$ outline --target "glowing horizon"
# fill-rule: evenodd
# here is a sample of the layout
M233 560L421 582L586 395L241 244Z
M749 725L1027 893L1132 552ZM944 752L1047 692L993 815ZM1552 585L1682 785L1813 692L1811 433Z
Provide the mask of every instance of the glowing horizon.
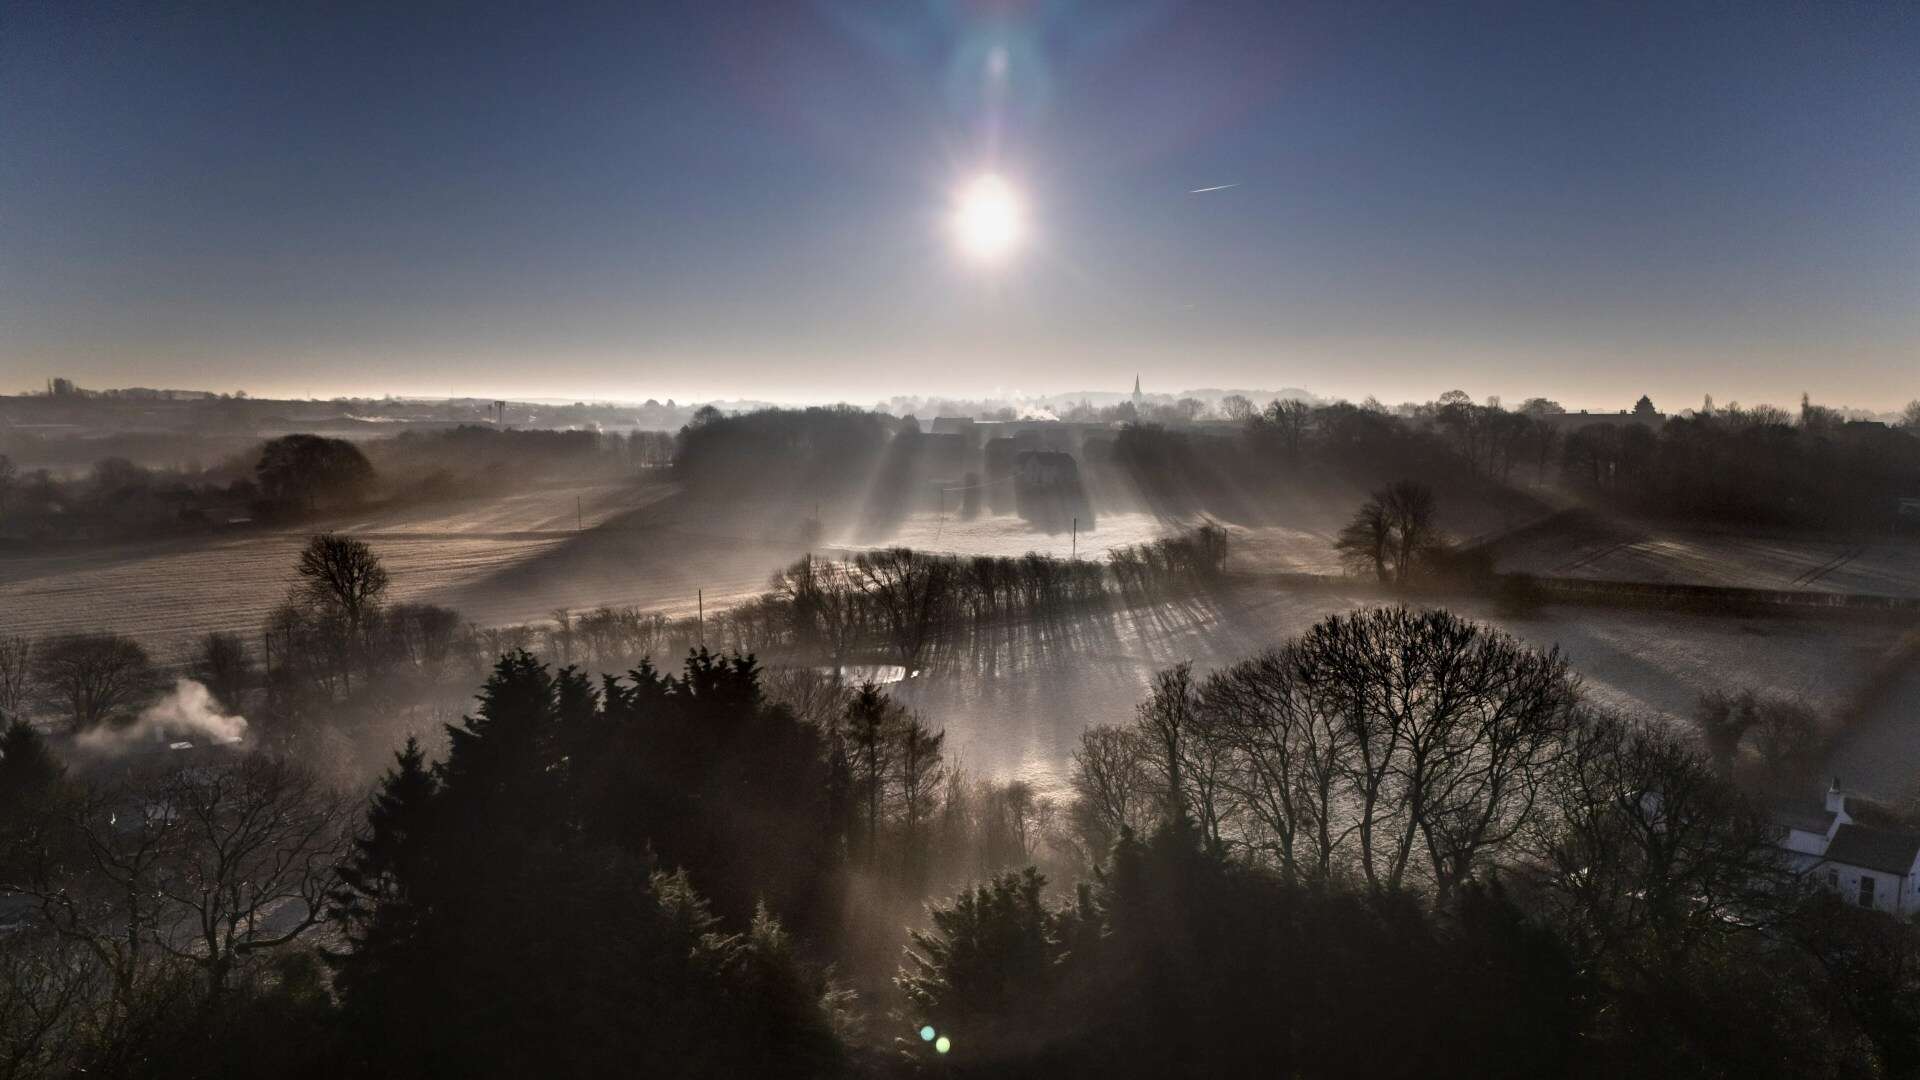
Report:
M155 386L287 396L375 395L869 402L901 394L983 397L1000 387L1049 394L1115 385L1301 387L1328 397L1424 400L1446 390L1612 408L1647 393L1665 410L1715 399L1895 410L1920 393L1919 170L1920 8L1522 10L1491 22L1433 5L1383 19L1350 5L945 5L888 7L794 4L544 17L480 0L482 11L247 9L205 20L163 6L14 13L0 42L0 90L9 100L9 147L0 180L0 390L34 390L56 374L93 387Z

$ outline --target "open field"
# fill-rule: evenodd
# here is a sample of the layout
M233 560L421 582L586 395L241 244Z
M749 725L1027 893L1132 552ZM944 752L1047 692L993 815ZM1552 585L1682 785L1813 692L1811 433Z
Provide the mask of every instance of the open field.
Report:
M443 603L486 625L542 619L556 607L635 604L666 610L692 609L700 587L720 601L757 591L787 552L749 539L688 536L674 513L663 507L675 489L666 484L599 483L579 486L558 485L492 499L379 511L302 524L298 530L234 534L230 537L116 545L81 550L0 556L0 629L34 635L108 629L137 637L165 661L182 660L199 636L213 630L253 631L286 594L297 554L309 533L329 529L353 533L372 543L392 574L391 600Z
M1765 533L1741 534L1612 521L1585 514L1564 514L1494 542L1490 548L1498 571L1590 579L1920 597L1920 539L1881 536L1854 540Z
M560 486L484 501L365 513L294 530L0 558L0 630L36 634L103 628L135 635L165 661L182 661L198 636L215 629L254 630L287 590L295 557L309 530L334 527L369 539L393 573L393 599L443 603L486 625L547 620L552 610L631 605L676 615L691 613L701 590L711 610L759 593L771 572L801 551L791 513L715 513L685 504L671 483ZM1380 600L1362 585L1287 589L1260 580L1268 572L1337 574L1329 538L1319 531L1272 527L1231 528L1236 583L1207 598L1151 605L1067 624L1021 623L957 644L938 667L894 690L950 732L950 746L970 768L1054 788L1063 782L1074 743L1087 724L1127 720L1155 671L1183 659L1211 669L1299 632L1326 615ZM1596 703L1642 714L1684 717L1699 692L1720 685L1802 693L1825 712L1848 706L1900 627L1790 616L1741 618L1551 606L1533 618L1504 617L1485 602L1460 598L1447 605L1538 645L1563 647ZM1775 583L1820 566L1818 545L1721 537L1653 537L1623 545L1618 534L1570 537L1534 531L1500 552L1502 560L1606 578L1629 566L1727 584ZM1868 715L1832 761L1854 787L1891 799L1912 793L1920 773L1899 763L1920 760L1920 679L1906 679ZM1071 536L1033 532L1017 519L985 517L968 522L916 514L888 542L972 554L1068 553ZM1853 582L1920 592L1920 570L1892 548L1850 559L1807 587ZM1109 514L1079 539L1082 557L1097 558L1112 546L1148 541L1182 525L1141 514ZM1717 552L1743 553L1737 565L1707 576Z
M1076 550L1082 558L1102 558L1108 549L1152 541L1180 528L1184 523L1172 522L1141 511L1098 514L1090 527L1083 521L1077 534L1070 528L1054 532L1040 531L1017 516L984 514L970 520L951 514L914 513L899 524L883 545L971 555L1019 556L1031 551L1065 559ZM882 545L859 543L851 533L840 542L848 549Z

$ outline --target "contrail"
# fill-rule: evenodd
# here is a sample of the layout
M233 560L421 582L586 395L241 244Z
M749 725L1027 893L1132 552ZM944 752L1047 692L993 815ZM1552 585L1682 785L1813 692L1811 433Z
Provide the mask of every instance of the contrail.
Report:
M1193 189L1188 192L1190 194L1199 194L1220 191L1241 186L1238 182L1232 183Z

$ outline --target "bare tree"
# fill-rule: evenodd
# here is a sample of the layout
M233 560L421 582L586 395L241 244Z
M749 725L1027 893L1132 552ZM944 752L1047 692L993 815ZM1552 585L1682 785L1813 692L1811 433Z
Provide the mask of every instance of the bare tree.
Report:
M146 652L136 641L114 634L80 634L45 640L36 648L33 664L37 685L53 707L65 710L71 729L76 732L88 730L106 721L120 718L141 706L157 686L156 673Z
M900 663L911 670L919 662L944 614L954 565L951 560L916 552L906 547L858 553L847 568L850 580L873 607Z
M998 843L989 842L989 852L999 852L999 858L993 860L1002 866L1031 865L1037 857L1041 841L1048 834L1054 807L1050 799L1036 795L1031 785L1024 781L1015 780L997 789L989 802L1000 836Z
M1169 822L1183 815L1197 827L1204 842L1214 851L1223 848L1225 827L1232 810L1227 787L1228 762L1225 744L1212 733L1213 718L1204 711L1189 662L1157 673L1150 698L1138 706L1138 726L1156 782L1164 796L1162 813Z
M1326 882L1334 874L1336 853L1351 829L1340 818L1344 793L1342 784L1355 744L1346 695L1319 685L1299 646L1291 644L1262 653L1211 676L1202 687L1202 708L1214 721L1209 730L1233 754L1228 786L1255 828L1243 841L1254 853L1272 858L1285 879Z
M246 691L251 687L255 673L253 659L243 639L238 634L217 631L209 634L203 639L192 665L194 675L224 708L234 712L243 711Z
M1362 504L1336 538L1335 547L1350 570L1361 574L1370 568L1378 581L1384 583L1390 581L1389 560L1395 549L1390 519L1385 508L1377 498L1371 498Z
M1075 795L1072 810L1074 829L1085 861L1091 865L1103 858L1125 831L1143 832L1150 827L1164 801L1148 765L1140 733L1134 728L1098 724L1085 730L1073 755L1072 787Z
M773 575L770 584L771 592L784 602L795 644L804 650L816 650L827 656L837 671L843 664L857 625L853 610L853 588L844 569L831 560L819 559L810 553Z
M337 616L340 629L344 635L342 676L350 690L352 661L365 644L367 631L391 580L372 549L361 541L335 533L313 535L296 564L297 581L289 600Z
M901 717L897 727L896 744L897 786L900 796L902 823L907 833L909 846L914 843L924 822L930 814L944 779L945 768L942 762L945 732L932 732L915 714L907 713Z
M1351 872L1373 889L1391 891L1422 881L1444 895L1511 847L1518 832L1536 817L1542 780L1564 751L1574 720L1577 689L1557 651L1538 652L1448 613L1392 608L1329 617L1295 641L1213 674L1196 691L1178 668L1162 674L1135 728L1162 783L1180 793L1176 805L1191 815L1210 843L1241 848L1294 881L1323 881Z
M420 603L395 604L381 613L378 636L384 646L383 654L390 662L403 663L428 674L438 674L453 656L462 627L462 618L457 611L436 605ZM573 629L576 639L591 636L586 628L595 617L613 614L604 609L591 615L575 619ZM596 658L605 661L604 650L596 650Z
M1345 703L1353 748L1344 797L1355 808L1360 868L1371 887L1395 889L1405 883L1415 852L1424 854L1436 887L1444 892L1470 875L1480 857L1509 841L1533 811L1537 776L1551 764L1570 725L1577 692L1556 649L1542 654L1445 612L1389 608L1332 617L1315 626L1300 640L1302 672L1315 689Z
M77 945L38 928L22 928L0 936L0 1080L15 1080L62 1075L62 1066L71 1063L86 1033L99 1030L93 1023L94 1005L101 995L101 971Z
M1773 789L1783 791L1792 790L1809 777L1821 757L1824 743L1815 710L1803 700L1777 695L1756 697L1751 707L1751 729L1748 736L1759 758L1766 782Z
M340 534L324 533L312 537L298 559L295 570L301 580L295 585L295 596L312 606L336 609L346 617L349 626L358 633L367 617L378 605L390 583L389 576L370 547L363 542Z
M1244 423L1254 412L1254 403L1242 394L1229 394L1221 399L1218 407L1223 417L1236 423Z
M1410 578L1416 558L1424 555L1437 545L1439 537L1435 522L1436 504L1431 490L1420 484L1402 479L1389 485L1377 496L1386 511L1394 532L1396 543L1396 572L1398 582L1404 585Z
M217 998L249 959L292 942L321 922L335 863L344 849L350 813L348 803L296 765L264 756L243 756L231 764L178 770L52 802L11 846L0 888L31 899L42 924L88 951L108 974L122 1015L133 1009L139 984L156 963L184 963L201 975L206 992Z
M1536 816L1522 838L1515 872L1539 885L1537 896L1584 962L1634 967L1632 959L1650 947L1660 959L1650 970L1676 971L1704 941L1746 930L1782 896L1786 876L1765 815L1745 800L1697 750L1664 732L1606 715L1582 716L1564 756L1544 778L1542 798L1546 812Z
M1431 491L1423 485L1402 479L1375 492L1364 502L1336 539L1335 546L1348 566L1360 572L1370 567L1381 582L1391 581L1403 585L1410 581L1419 562L1438 547L1442 539L1435 520L1437 507Z
M282 759L250 754L229 768L177 771L157 792L169 818L167 874L157 883L158 891L182 918L158 940L162 948L200 967L215 994L224 989L236 964L257 953L290 943L324 919L326 893L333 883L333 868L344 850L350 816L348 803L305 770Z
M788 707L798 719L823 732L832 732L847 714L848 707L855 691L839 680L808 667L777 667L768 669L762 675L761 684L768 701Z
M1297 461L1308 430L1312 423L1313 413L1311 406L1297 399L1287 399L1271 402L1263 414L1264 422L1272 429L1290 460Z

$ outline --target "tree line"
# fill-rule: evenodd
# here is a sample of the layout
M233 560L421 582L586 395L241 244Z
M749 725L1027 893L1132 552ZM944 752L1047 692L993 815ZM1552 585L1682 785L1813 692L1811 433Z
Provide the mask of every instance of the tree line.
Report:
M1885 529L1898 515L1898 499L1920 495L1920 426L1846 422L1829 410L1805 401L1798 416L1767 406L1745 409L1735 405L1671 418L1657 428L1633 424L1595 424L1567 435L1563 455L1565 483L1602 502L1645 512L1734 523Z

